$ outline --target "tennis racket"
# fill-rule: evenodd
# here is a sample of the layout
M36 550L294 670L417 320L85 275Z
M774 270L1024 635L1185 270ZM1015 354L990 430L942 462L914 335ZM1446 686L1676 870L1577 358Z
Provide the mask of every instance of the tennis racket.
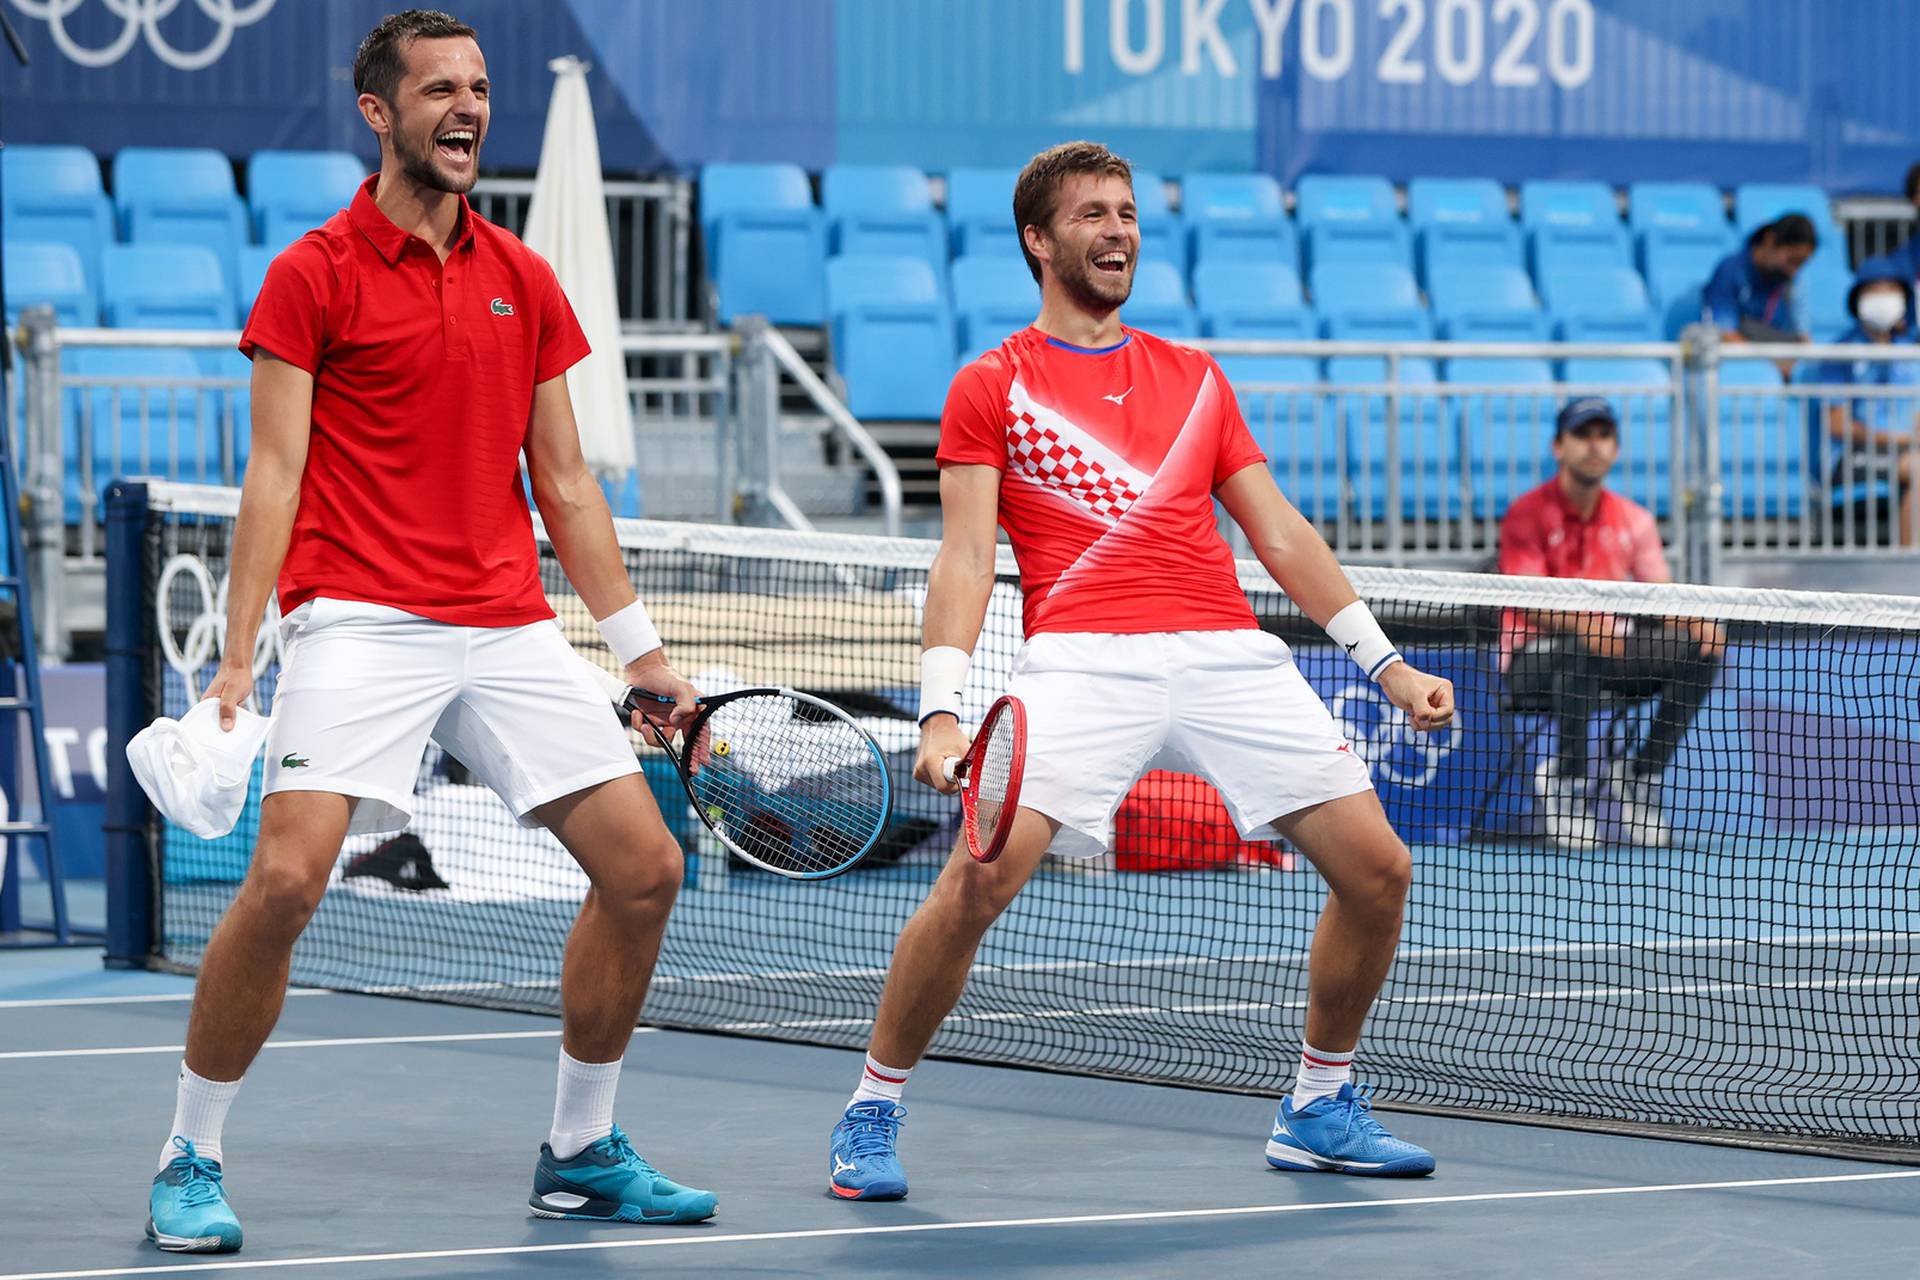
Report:
M792 879L817 880L841 874L859 863L879 843L891 816L891 786L884 756L873 738L845 712L824 700L786 688L761 687L703 698L677 749L660 729L649 725L654 739L670 758L698 817L728 850L753 865ZM634 712L670 710L675 700L626 684L593 666L624 723Z
M942 768L947 779L961 781L963 828L969 854L984 864L997 859L1005 847L1019 803L1026 745L1026 723L1024 707L1020 700L1009 695L1000 697L989 709L965 755L946 759Z

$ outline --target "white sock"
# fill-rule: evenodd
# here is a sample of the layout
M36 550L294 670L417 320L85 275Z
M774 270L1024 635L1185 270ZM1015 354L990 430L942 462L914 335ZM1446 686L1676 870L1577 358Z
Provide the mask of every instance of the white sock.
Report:
M883 1100L898 1103L913 1068L897 1068L879 1064L869 1053L865 1060L860 1084L847 1106L868 1101Z
M1333 1052L1320 1050L1304 1042L1297 1080L1292 1096L1292 1104L1296 1111L1320 1098L1337 1094L1342 1086L1350 1082L1355 1051Z
M208 1080L191 1071L183 1061L179 1070L175 1112L169 1137L160 1154L159 1168L164 1170L167 1165L185 1153L172 1142L176 1136L192 1143L198 1156L217 1163L223 1160L222 1132L227 1112L240 1087L241 1081L219 1082Z
M571 1057L563 1048L560 1053L554 1113L549 1143L555 1157L564 1160L574 1157L594 1142L608 1136L612 1132L614 1099L622 1063L620 1059L605 1063L583 1063Z

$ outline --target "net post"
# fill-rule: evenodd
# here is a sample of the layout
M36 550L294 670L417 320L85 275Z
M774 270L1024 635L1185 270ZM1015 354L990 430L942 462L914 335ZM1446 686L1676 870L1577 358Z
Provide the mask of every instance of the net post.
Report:
M105 827L107 910L106 966L112 968L145 968L154 949L153 872L150 845L153 812L134 775L125 750L128 743L147 723L153 710L147 676L148 653L146 547L149 506L147 485L117 481L109 489L106 526L106 678L108 780Z

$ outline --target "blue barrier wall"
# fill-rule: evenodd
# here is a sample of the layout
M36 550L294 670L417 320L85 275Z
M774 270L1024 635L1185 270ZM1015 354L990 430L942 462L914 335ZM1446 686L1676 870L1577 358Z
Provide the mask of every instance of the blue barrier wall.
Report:
M1017 165L1037 147L1071 136L1098 136L1160 172L1260 167L1287 180L1308 171L1525 177L1810 181L1843 191L1892 191L1920 149L1920 95L1912 89L1912 51L1920 46L1920 7L1898 0L1168 0L580 0L534 5L511 0L467 0L453 8L480 29L497 89L489 165L532 168L550 86L546 60L568 52L588 58L605 163L617 170L690 169L709 160L900 161L939 171L958 164ZM6 70L8 141L77 141L104 153L132 143L216 146L237 155L265 147L339 147L374 155L347 81L356 41L392 5L383 0L210 0L173 6L88 0L50 6L5 0L35 59L29 71Z

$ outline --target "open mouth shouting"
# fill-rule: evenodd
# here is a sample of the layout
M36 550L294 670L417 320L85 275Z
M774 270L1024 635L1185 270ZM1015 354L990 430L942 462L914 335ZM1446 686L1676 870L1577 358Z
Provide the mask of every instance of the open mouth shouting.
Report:
M463 168L471 162L478 145L478 133L472 126L457 126L437 134L434 140L437 154L443 162L456 169Z
M1130 264L1130 256L1122 250L1110 250L1096 255L1093 259L1093 267L1100 273L1112 275L1124 275Z

